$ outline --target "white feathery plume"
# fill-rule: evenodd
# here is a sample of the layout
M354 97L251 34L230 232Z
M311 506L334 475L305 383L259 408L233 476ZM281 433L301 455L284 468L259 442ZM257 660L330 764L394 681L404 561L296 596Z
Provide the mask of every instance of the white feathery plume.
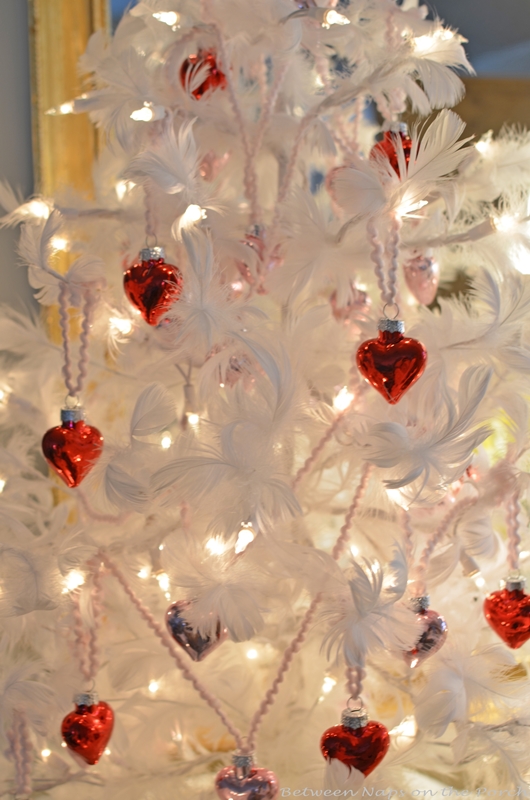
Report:
M59 286L64 277L49 266L48 261L52 248L52 240L61 228L62 220L60 213L55 210L50 215L46 221L39 224L27 223L23 225L20 239L19 252L23 260L29 266L28 277L30 285L38 291L36 296L40 303L47 305L57 302Z

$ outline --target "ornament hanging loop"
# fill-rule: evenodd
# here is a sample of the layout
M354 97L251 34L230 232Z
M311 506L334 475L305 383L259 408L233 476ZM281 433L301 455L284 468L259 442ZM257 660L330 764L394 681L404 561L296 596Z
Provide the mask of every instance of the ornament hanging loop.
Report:
M397 320L400 312L399 305L394 302L389 303L385 303L383 307L383 311L382 312L385 319ZM387 310L389 308L395 309L395 313L394 316L389 316Z
M65 397L64 405L65 404L65 409L74 410L81 406L79 395L75 394L68 393Z
M346 706L346 709L351 712L360 712L364 711L365 706L362 698L360 695L355 698L352 694L348 699ZM354 707L350 707L350 703L352 703Z

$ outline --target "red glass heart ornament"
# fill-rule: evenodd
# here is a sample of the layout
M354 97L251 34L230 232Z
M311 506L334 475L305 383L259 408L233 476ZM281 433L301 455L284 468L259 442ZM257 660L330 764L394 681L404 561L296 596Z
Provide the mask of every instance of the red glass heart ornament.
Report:
M384 319L379 322L379 337L362 343L357 352L356 360L358 368L365 379L391 404L396 404L407 390L421 377L426 366L427 354L423 345L417 340L403 336L404 327L402 321Z
M204 94L211 90L226 88L227 83L225 74L218 67L214 50L199 50L197 54L190 55L182 64L180 70L180 78L183 88L191 94L196 100L200 100ZM199 75L203 78L199 85L195 85L197 79L199 81Z
M491 627L510 648L516 649L522 646L530 637L530 597L522 589L523 581L515 583L508 580L505 588L491 593L484 601L484 611L486 619ZM522 588L512 588L514 584Z
M183 282L182 274L178 268L165 262L165 256L164 249L160 247L144 248L140 254L140 261L131 266L124 274L124 290L128 299L141 313L143 318L149 325L156 326L172 304L178 300L182 292Z
M439 283L439 265L432 255L418 253L403 264L403 270L405 279L407 286L414 297L418 302L424 305L430 305L435 299Z
M412 145L412 141L408 133L408 129L406 123L394 123L390 130L385 131L382 140L374 145L370 153L370 160L377 160L380 158L385 158L389 160L390 164L400 178L400 174L397 150L397 136L401 139L406 164L408 165L410 158Z
M75 700L76 704L75 710L67 715L63 720L61 728L62 737L68 748L81 757L90 765L97 764L105 750L112 733L114 721L114 714L110 706L103 701L99 702L97 696L92 692L85 695L78 695Z
M268 769L253 766L251 755L234 755L234 765L223 768L217 775L215 781L216 792L221 800L274 800L278 796L279 784L276 775Z
M382 760L389 749L390 739L387 729L380 722L368 721L365 714L360 715L355 712L345 711L342 715L343 724L337 725L325 731L321 739L320 745L323 756L327 759L337 759L350 768L355 768L366 776L374 770Z
M413 607L416 612L417 623L422 632L419 636L415 645L411 650L403 652L404 658L409 667L413 668L419 665L427 658L433 655L442 647L446 640L447 634L447 624L444 618L435 611L428 608L428 599L424 597L413 598Z
M227 630L221 627L219 620L216 627L215 635L203 635L186 620L186 613L192 605L192 601L184 600L173 603L166 612L166 623L169 631L174 640L180 645L195 662L201 661L221 644L227 637Z
M80 417L80 409L62 409L61 414L62 424L47 431L44 435L42 442L42 448L45 459L48 463L70 488L77 487L92 468L99 457L103 446L103 438L98 429L85 423Z

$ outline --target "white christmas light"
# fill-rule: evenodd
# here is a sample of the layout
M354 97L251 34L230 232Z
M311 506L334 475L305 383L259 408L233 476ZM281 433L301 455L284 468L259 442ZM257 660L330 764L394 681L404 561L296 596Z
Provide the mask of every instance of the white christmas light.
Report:
M505 214L493 218L493 223L497 231L504 233L512 232L518 227L519 221L517 216L509 214Z
M146 579L148 578L150 573L150 569L148 567L144 567L140 569L140 571L136 574L142 579Z
M28 214L38 219L48 219L50 212L50 208L44 201L35 199L30 201L29 203L25 204L25 208Z
M159 683L157 681L153 680L149 683L149 684L148 688L150 692L154 694L158 691L159 687Z
M195 204L190 204L179 220L179 229L186 229L192 227L193 225L206 217L206 210Z
M69 248L69 241L65 237L59 236L53 236L50 241L50 244L53 250L66 252Z
M242 553L255 538L255 533L250 525L243 525L238 534L235 547L235 553L238 554Z
M104 752L105 755L109 755L111 754L111 750L108 748L106 748Z
M46 111L44 114L54 116L61 115L65 115L72 114L74 110L74 101L69 101L63 103L57 107L54 107Z
M325 676L322 687L322 691L325 695L331 692L333 688L337 683L336 679L330 676Z
M135 121L143 121L148 122L154 119L155 114L152 108L149 104L145 103L143 107L134 111L130 114L130 118Z
M168 449L170 448L172 444L172 440L171 436L167 433L165 433L162 438L161 441L161 447L164 449Z
M376 559L371 565L371 571L375 574L379 573L381 568L381 567L378 561Z
M257 659L258 657L258 652L256 649L252 648L248 650L247 649L246 655L248 659L253 660Z
M47 748L44 748L41 752L41 756L46 759L47 758L51 755L51 750Z
M116 183L115 188L116 194L120 202L124 198L125 194L129 192L133 188L136 186L135 182L128 180L121 180Z
M206 544L206 549L213 555L222 555L226 550L226 546L222 539L218 537L213 537L215 538L210 538Z
M180 19L180 15L177 12L171 11L167 12L156 12L152 14L153 17L163 23L164 23L170 27L173 27L178 25Z
M61 742L61 747L66 748L67 746L66 742L62 741L64 742Z
M341 411L345 411L351 404L355 396L350 392L345 385L338 393L335 397L333 401L333 405L336 410Z
M401 217L406 216L412 215L412 212L419 210L428 204L429 201L423 200L413 203L405 201L396 209L396 214Z
M479 573L474 577L474 581L477 588L483 588L486 582L482 575Z
M0 478L0 493L2 493L4 489L6 484L6 480Z
M350 547L350 551L353 556L356 557L359 555L359 549L356 545L352 544Z
M63 593L73 591L81 586L85 583L85 577L83 573L78 570L73 570L69 572L64 581L64 586Z
M164 543L160 544L158 548L160 552L161 551L164 549L165 545L163 544Z
M161 573L156 576L160 589L164 592L168 592L170 585L169 576L165 573Z
M111 330L122 335L126 335L130 334L133 328L133 323L129 318L117 317L112 317L109 319L109 323Z
M407 716L396 726L390 730L390 734L394 736L398 737L415 738L417 731L417 726L416 721L414 716Z
M333 9L328 9L330 10L326 11L323 18L322 27L329 29L331 25L340 25L342 26L350 24L350 20L345 16L339 13Z
M434 34L429 35L425 35L414 38L413 43L416 54L421 55L430 52L437 42L442 41L448 41L454 38L455 34L451 31L446 29L436 31Z
M486 140L481 140L477 142L476 141L475 146L476 150L482 155L486 154L490 148L492 146L491 145L490 141Z
M187 420L192 427L194 427L198 425L200 419L198 414L194 413L188 413L187 416Z
M242 291L243 287L243 283L240 281L235 281L231 283L231 287L234 292L238 292Z

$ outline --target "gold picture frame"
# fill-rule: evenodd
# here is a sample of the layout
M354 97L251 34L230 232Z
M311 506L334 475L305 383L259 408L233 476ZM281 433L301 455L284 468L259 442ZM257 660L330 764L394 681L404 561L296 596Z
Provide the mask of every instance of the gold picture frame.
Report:
M81 94L84 88L78 65L79 58L84 53L89 37L97 30L110 28L110 14L107 0L29 0L29 26L32 96L32 126L35 184L35 191L51 197L60 189L69 186L89 197L93 195L92 165L98 150L98 133L86 115L61 114L57 115L46 114L50 109L57 108Z

